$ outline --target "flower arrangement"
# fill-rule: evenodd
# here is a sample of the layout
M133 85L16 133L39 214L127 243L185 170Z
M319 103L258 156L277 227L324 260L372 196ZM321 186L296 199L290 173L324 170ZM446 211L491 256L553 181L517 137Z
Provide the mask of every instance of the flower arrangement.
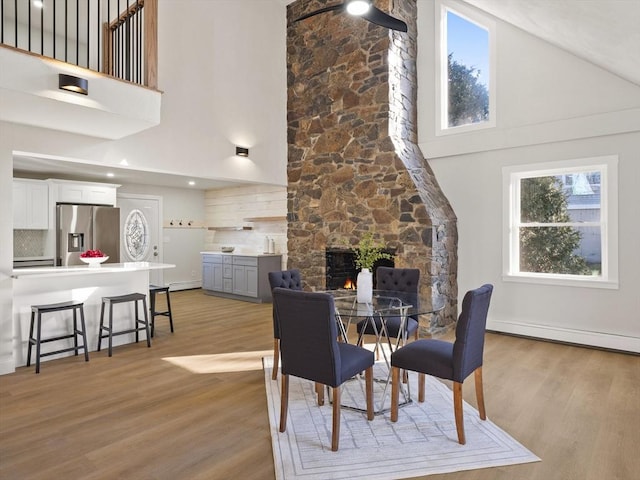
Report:
M355 263L358 268L363 269L368 269L371 271L375 262L381 259L392 259L394 256L382 251L383 246L381 244L377 244L374 240L372 232L367 232L362 237L355 251Z

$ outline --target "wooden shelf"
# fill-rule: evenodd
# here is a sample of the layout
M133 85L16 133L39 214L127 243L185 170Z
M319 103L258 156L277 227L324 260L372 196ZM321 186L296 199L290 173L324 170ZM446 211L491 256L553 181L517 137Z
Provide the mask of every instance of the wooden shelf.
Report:
M218 231L235 231L252 230L253 228L254 227L248 226L222 226L218 227L214 226L210 226L207 230Z
M243 221L250 222L265 222L282 221L286 221L288 217L284 216L266 216L262 217L255 217L243 218Z

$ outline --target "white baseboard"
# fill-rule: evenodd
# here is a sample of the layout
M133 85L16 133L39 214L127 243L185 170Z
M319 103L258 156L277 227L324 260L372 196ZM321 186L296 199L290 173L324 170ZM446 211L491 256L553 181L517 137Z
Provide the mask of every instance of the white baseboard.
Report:
M515 322L497 321L488 319L487 324L487 329L499 332L507 333L576 344L623 351L628 352L640 353L640 338L634 337L595 332L540 325Z
M173 291L202 288L201 287L202 284L200 280L194 281L186 281L174 282L170 282L169 287L170 285L170 291Z
M12 356L2 360L0 362L0 375L10 374L15 372L15 362Z

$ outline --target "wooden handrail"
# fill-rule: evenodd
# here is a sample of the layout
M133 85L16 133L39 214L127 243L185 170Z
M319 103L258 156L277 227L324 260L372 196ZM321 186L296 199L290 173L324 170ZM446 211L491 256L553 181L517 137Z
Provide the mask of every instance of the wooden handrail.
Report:
M143 63L144 69L142 81L144 85L150 88L157 89L158 83L157 79L158 63L157 21L158 11L158 4L157 0L139 0L131 5L114 20L103 25L103 68L105 72L111 75L117 76L115 71L116 67L115 60L114 36L119 29L132 17L137 14L144 8L143 25Z

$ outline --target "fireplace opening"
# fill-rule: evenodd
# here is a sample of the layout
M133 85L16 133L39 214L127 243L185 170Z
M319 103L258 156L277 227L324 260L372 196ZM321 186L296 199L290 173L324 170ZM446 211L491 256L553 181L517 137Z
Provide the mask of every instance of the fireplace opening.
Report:
M325 253L326 261L326 270L325 281L327 290L346 289L356 289L357 284L357 275L359 271L355 264L355 254L352 250L338 249L326 249ZM381 259L376 262L373 267L373 285L376 286L376 269L380 266L394 267L395 265L393 258L391 259ZM384 252L395 255L393 251L384 250Z

